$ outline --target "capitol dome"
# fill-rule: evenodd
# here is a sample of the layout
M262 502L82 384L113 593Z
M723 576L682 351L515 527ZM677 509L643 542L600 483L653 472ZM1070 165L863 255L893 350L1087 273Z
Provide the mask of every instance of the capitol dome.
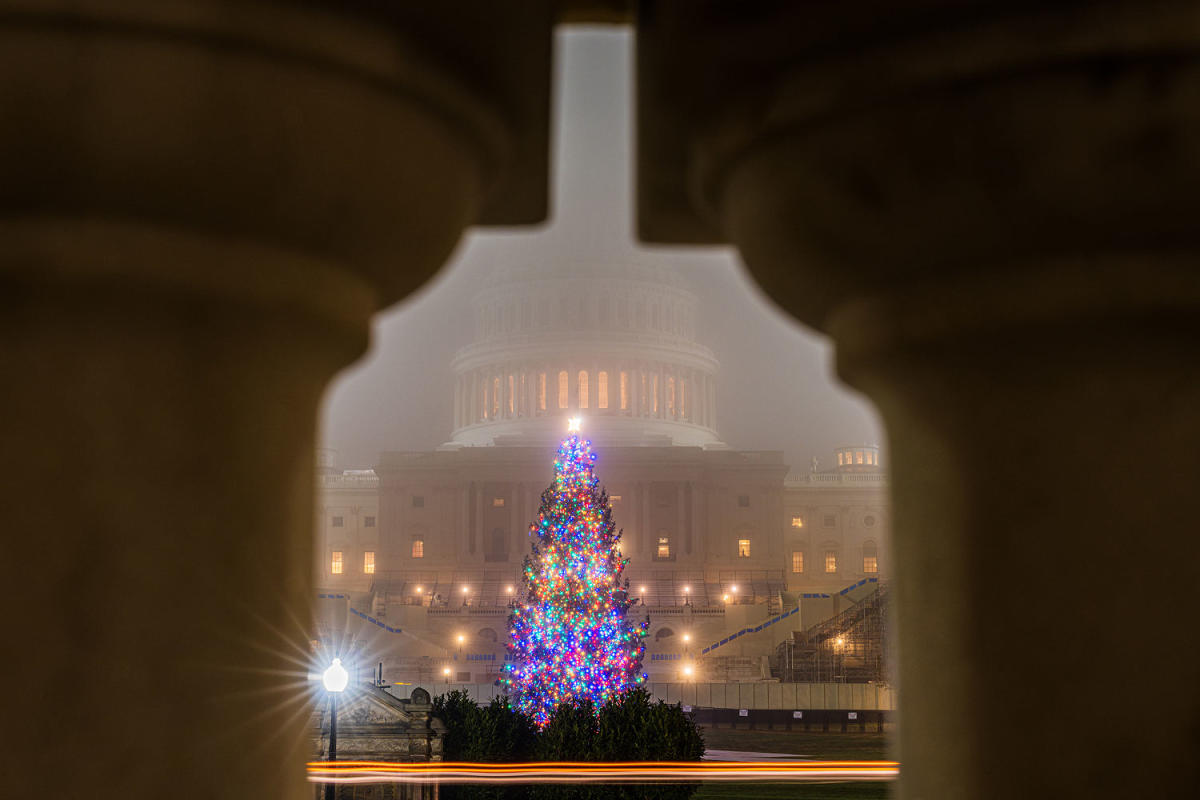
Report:
M579 416L589 438L612 445L676 445L722 447L716 431L715 380L718 364L712 352L696 341L697 299L670 269L633 264L605 265L583 264L565 267L497 269L474 298L475 340L455 356L454 432L448 446L553 444L567 432L566 418Z

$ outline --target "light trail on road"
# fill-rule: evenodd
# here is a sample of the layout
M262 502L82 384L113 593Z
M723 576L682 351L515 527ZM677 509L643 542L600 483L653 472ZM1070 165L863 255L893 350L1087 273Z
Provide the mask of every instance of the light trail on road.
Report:
M338 761L334 762L309 762L308 768L309 781L323 783L562 783L572 782L615 783L721 781L883 781L896 779L900 763L892 761L782 761L762 762L740 761L710 762L536 762L520 763L440 762L403 763L372 761Z

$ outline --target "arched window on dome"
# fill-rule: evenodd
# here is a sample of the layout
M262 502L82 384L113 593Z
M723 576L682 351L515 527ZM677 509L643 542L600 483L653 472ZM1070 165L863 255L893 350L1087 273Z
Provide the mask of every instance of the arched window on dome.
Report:
M539 413L543 413L547 410L546 399L546 383L547 377L545 372L538 373L538 392L537 409Z
M657 372L650 375L650 412L652 416L657 416L659 408L659 385Z
M499 377L494 377L492 383L491 413L493 419L498 418L500 413L500 394L501 386Z
M559 385L558 390L558 409L566 409L568 405L569 388L568 383L569 380L567 371L563 370L559 372L558 381Z
M679 393L679 416L686 419L688 411L687 408L687 383L685 379L681 377L679 381L678 389Z
M578 408L585 409L589 408L589 391L588 372L580 370L578 374Z
M509 374L507 378L508 383L507 390L507 412L510 417L515 416L515 375Z
M620 406L620 411L629 411L629 389L628 372L622 371L619 376Z
M676 413L676 399L675 392L676 386L674 376L669 376L666 380L666 410L669 417L674 417Z
M608 373L605 371L599 371L597 378L598 398L597 407L600 409L608 409L609 405L608 400Z

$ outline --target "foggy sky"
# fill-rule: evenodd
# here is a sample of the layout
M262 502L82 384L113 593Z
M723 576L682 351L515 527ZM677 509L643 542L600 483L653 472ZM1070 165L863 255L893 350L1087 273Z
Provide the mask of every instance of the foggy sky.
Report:
M612 29L575 29L557 36L558 58L554 142L554 206L551 222L540 228L474 230L466 235L449 263L428 286L374 320L370 353L338 377L325 397L320 442L339 451L340 467L373 467L379 452L387 450L429 450L450 439L453 383L450 362L456 350L470 341L474 330L469 303L482 276L496 266L574 262L608 262L636 257L639 263L664 263L677 269L700 299L698 338L719 358L717 421L721 439L738 450L783 450L794 472L807 472L813 455L829 469L834 446L884 442L881 424L869 404L832 377L832 347L826 338L803 328L766 301L730 248L647 248L634 243L632 231L632 35Z

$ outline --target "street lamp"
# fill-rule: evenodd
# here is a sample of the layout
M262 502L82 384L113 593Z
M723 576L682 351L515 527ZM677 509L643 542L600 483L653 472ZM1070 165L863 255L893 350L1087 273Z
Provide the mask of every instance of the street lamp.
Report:
M331 762L336 760L337 731L337 698L346 688L349 678L349 674L342 664L340 658L334 658L329 666L322 675L322 682L329 696L330 722L330 730L328 760ZM325 800L334 800L335 785L330 782L325 785Z

